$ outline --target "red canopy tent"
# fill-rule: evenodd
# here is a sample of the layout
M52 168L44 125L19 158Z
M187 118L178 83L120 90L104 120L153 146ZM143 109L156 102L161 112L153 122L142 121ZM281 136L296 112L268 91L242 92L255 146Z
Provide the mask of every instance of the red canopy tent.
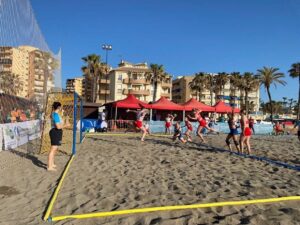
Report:
M130 94L126 97L126 98L112 103L113 107L122 108L138 109L142 107L146 108L150 108L150 106L146 103L137 99L134 95Z
M226 105L224 101L220 101L216 103L214 107L215 107L215 111L218 113L231 113L233 110L233 108L231 106L227 105ZM240 111L240 109L236 108L234 108L234 114L235 113L239 113Z
M215 108L211 106L209 106L205 104L200 102L193 98L190 99L190 100L183 104L182 105L185 109L186 111L190 111L195 108L198 109L199 109L205 112L214 112L215 110Z
M185 109L182 105L178 105L178 104L172 102L164 97L161 97L159 100L151 104L150 103L150 107L151 109L162 110L171 110L184 111Z

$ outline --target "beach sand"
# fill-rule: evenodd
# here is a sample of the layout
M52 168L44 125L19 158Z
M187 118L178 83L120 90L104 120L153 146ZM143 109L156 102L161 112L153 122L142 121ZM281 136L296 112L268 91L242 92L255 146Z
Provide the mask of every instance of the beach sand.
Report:
M78 147L78 152L71 166L53 209L52 215L76 214L158 206L191 204L276 197L295 195L300 195L300 172L272 165L259 161L230 154L226 152L219 152L208 146L225 147L225 135L207 135L207 145L200 145L198 138L194 136L194 143L183 144L178 141L174 142L169 138L148 136L145 142L141 143L138 136L99 136L86 138L83 144ZM65 155L58 155L55 162L59 167L57 172L50 173L45 170L46 156L40 155L30 156L19 150L13 152L0 152L0 224L6 225L15 224L47 224L41 219L56 185L58 179L69 157ZM201 209L158 212L112 217L77 220L66 220L57 222L52 224L80 224L84 225L95 224L149 225L160 224L169 225L178 224L182 225L201 224L264 224L277 225L300 224L300 201L269 204L209 208ZM300 166L300 144L296 136L254 136L252 141L254 154Z

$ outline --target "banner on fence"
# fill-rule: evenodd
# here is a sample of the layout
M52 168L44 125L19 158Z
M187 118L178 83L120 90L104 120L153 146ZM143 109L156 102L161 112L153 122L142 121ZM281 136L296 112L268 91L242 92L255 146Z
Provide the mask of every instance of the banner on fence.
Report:
M3 137L4 141L4 149L6 150L13 149L24 144L41 136L41 125L39 120L32 120L34 121L30 121L15 123L2 124Z

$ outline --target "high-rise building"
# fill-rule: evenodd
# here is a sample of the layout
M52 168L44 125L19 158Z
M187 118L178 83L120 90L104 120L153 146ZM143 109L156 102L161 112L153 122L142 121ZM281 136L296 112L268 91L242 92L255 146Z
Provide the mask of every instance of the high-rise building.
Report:
M17 47L0 47L0 73L5 73L9 75L13 74L17 76L22 88L18 90L16 95L24 98L40 100L45 100L45 94L49 91L54 87L54 71L58 65L56 60L52 56L50 53L44 52L34 47L30 46L21 46Z
M68 93L72 93L76 92L79 95L83 97L84 97L84 84L85 86L84 80L86 79L82 78L74 78L72 79L67 79L66 86L66 92Z
M237 90L233 98L230 88L230 84L228 81L225 85L224 88L218 96L212 91L212 99L211 96L210 90L204 90L201 94L203 95L199 96L195 91L191 91L189 84L193 81L194 76L180 76L176 78L178 79L173 80L172 98L174 102L179 103L183 103L188 101L192 97L208 105L213 105L217 102L215 101L221 99L227 103L232 105L233 103L237 107L241 107L241 103L245 98L244 93ZM258 87L258 90L250 92L248 96L249 104L253 106L253 111L259 111L260 100L260 92Z
M104 75L99 79L98 80L98 85L97 83L95 88L94 84L95 86L95 81L93 78L93 77L84 76L84 84L85 100L88 102L93 102L93 96L94 90L97 90L97 94L96 92L95 96L96 103L104 104L105 102L109 102L111 101L110 96L110 80L109 75Z
M148 102L153 101L154 88L154 84L151 80L151 71L146 63L133 64L122 60L117 68L111 70L109 74L110 80L110 97L112 101L116 101L125 98L129 94L133 94L137 98L143 101ZM156 94L156 100L163 96L171 100L172 80L172 76L167 76L162 82L158 82Z
M178 76L177 78L172 81L172 100L176 103L183 103L188 101L191 97L195 97L191 91L189 87L189 84L193 79L195 77L191 76Z

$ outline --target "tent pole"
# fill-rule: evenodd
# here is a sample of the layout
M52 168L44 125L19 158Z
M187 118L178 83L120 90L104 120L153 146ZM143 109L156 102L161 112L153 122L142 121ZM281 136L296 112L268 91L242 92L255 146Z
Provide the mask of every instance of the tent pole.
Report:
M149 128L151 132L152 117L152 109L150 109L150 119Z
M183 123L185 120L185 110L183 110Z

